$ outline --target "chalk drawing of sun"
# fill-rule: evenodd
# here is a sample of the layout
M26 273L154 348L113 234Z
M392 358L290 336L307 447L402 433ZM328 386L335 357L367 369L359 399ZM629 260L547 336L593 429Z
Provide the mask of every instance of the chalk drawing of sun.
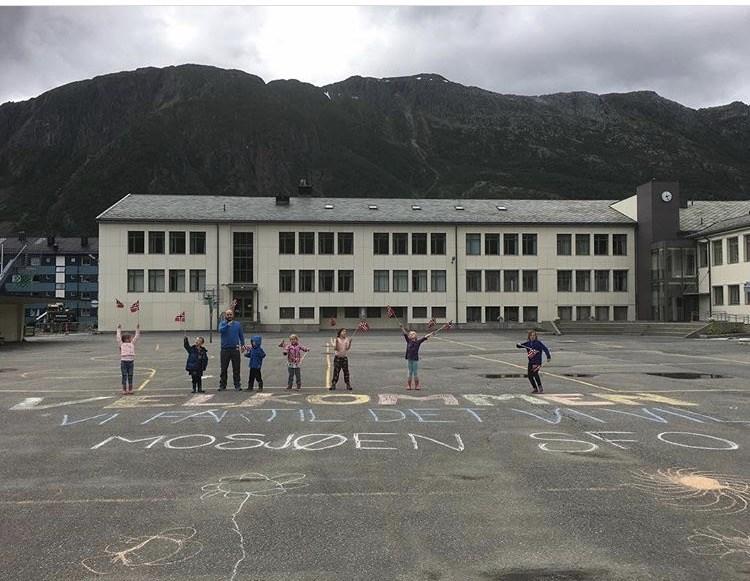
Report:
M750 482L737 476L725 475L685 468L660 469L655 472L638 471L633 473L634 481L633 487L651 494L667 505L699 511L708 511L726 514L733 514L745 511L750 504Z
M707 556L713 556L721 558L738 558L750 564L750 534L734 528L716 528L711 527L704 529L696 530L688 539L691 546L687 549L693 554Z

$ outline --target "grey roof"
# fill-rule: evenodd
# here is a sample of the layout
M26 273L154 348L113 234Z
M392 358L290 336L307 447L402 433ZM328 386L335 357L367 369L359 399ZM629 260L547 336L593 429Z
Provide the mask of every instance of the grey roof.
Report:
M88 237L88 246L82 246L81 241L81 237L56 237L55 242L57 249L47 244L47 237L28 236L25 242L19 240L17 236L7 236L0 235L0 243L3 243L5 254L17 252L22 248L24 244L28 244L27 252L33 254L98 254L98 238L94 237Z
M727 232L738 229L750 229L750 213L745 213L743 215L719 221L708 226L692 234L691 237L698 237Z
M634 224L633 220L609 207L617 200L524 200L456 199L338 198L292 197L288 206L277 205L274 197L203 196L197 195L128 195L98 216L98 221L143 222L226 222L371 223L524 224L548 223L553 224Z
M680 231L693 233L704 230L716 224L730 219L748 215L750 212L750 200L738 200L728 201L706 200L703 201L697 200L689 203L688 207L680 210Z

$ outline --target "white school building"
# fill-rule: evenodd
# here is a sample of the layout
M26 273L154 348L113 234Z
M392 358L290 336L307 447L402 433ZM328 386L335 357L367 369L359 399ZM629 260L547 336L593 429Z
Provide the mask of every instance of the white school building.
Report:
M453 320L460 326L556 320L633 320L637 319L637 248L646 228L639 225L638 215L657 214L661 183L651 182L647 191L624 201L576 200L378 199L324 198L309 196L246 197L195 195L127 195L99 216L99 329L112 331L119 321L131 328L139 318L143 330L205 330L212 325L208 302L215 299L221 311L236 301L236 316L249 326L269 330L350 327L365 318L372 328L394 326L386 318L385 305L393 306L402 321L422 325L434 318L438 323ZM685 304L676 309L647 307L666 321L674 313L684 317ZM656 302L676 299L652 291L647 298ZM674 213L697 216L695 205L678 211L676 198ZM645 252L658 252L659 239L656 235ZM140 315L130 314L128 306L139 301ZM694 264L696 242L682 238L679 243L691 245ZM175 322L175 315L185 311L185 325ZM680 186L668 184L677 193ZM118 310L116 300L126 306Z

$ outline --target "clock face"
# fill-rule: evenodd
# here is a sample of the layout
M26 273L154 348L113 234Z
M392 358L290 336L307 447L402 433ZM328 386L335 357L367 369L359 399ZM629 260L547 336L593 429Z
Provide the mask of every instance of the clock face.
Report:
M669 202L671 201L673 196L671 192L669 191L666 191L662 192L661 197L664 202Z

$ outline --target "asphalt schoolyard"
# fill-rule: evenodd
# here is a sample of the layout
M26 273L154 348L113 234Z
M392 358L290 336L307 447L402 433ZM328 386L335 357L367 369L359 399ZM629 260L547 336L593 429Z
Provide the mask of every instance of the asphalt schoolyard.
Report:
M0 491L0 558L3 579L408 580L523 580L748 579L750 575L750 345L741 342L643 337L542 336L554 356L543 368L544 396L529 395L524 352L514 347L524 334L455 331L427 342L422 348L422 392L405 391L404 344L397 332L357 335L350 357L354 392L325 390L327 334L302 336L311 351L303 363L303 390L287 393L285 363L276 346L281 335L265 335L264 393L231 390L218 392L217 342L210 345L204 395L191 395L181 334L145 333L136 348L135 396L120 396L118 354L113 335L36 338L24 346L0 349L0 416L3 428ZM249 374L243 357L243 383Z

